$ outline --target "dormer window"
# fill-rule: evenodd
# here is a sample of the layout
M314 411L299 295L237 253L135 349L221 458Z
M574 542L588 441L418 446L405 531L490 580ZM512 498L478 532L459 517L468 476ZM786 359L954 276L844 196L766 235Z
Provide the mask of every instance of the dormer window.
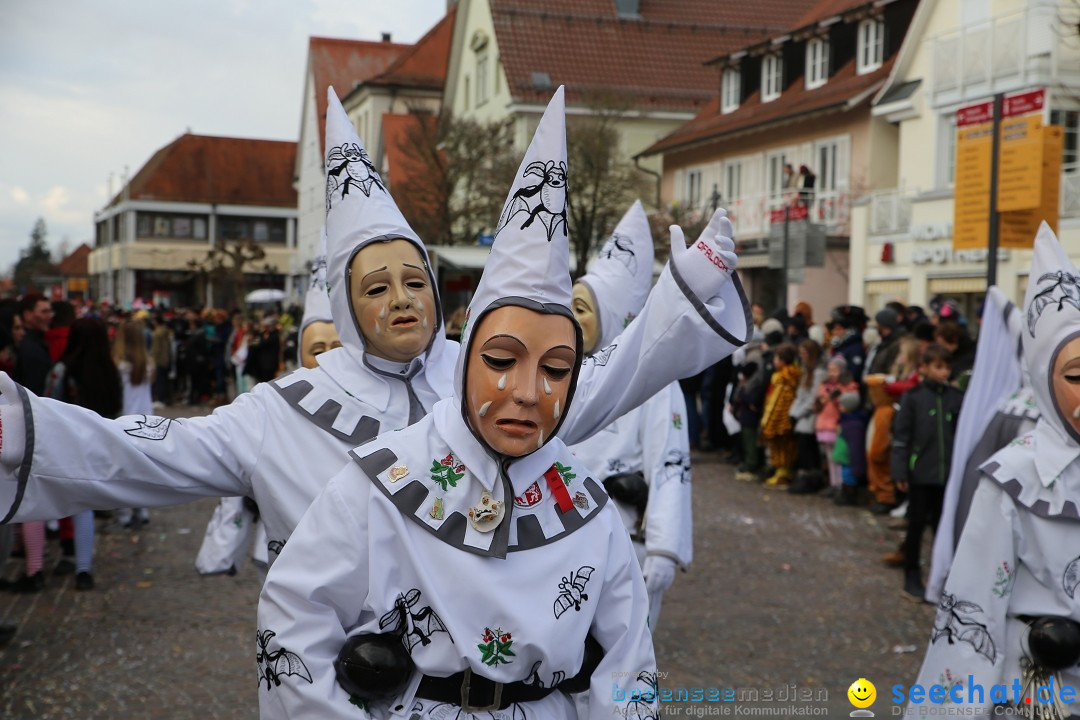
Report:
M768 102L776 99L780 96L782 88L782 60L780 54L772 54L764 57L762 64L761 95L762 102Z
M825 85L829 74L829 44L827 39L821 38L813 38L808 41L806 51L806 68L805 85L806 89L813 89Z
M739 107L741 94L741 75L739 69L734 67L725 69L722 76L722 98L721 109L722 113L731 113Z
M885 28L884 21L880 18L870 18L859 23L858 30L857 66L857 74L869 73L882 66L884 58L884 40Z

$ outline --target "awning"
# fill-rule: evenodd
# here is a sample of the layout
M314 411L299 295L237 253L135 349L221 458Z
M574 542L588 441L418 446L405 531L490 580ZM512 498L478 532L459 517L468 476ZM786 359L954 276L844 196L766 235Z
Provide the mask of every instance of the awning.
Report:
M928 289L931 294L944 293L985 293L987 286L985 275L975 277L954 277L930 278L928 282Z
M737 270L761 268L767 268L769 264L769 258L768 253L760 253L756 254L742 254L738 256L737 263Z
M906 297L909 291L910 281L905 279L894 279L890 280L869 280L865 282L865 291L868 294L885 295L893 295L901 297Z

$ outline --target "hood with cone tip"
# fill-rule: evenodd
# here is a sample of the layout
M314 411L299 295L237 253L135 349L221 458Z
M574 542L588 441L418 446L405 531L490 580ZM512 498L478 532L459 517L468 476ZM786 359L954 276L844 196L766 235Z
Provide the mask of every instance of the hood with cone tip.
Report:
M309 284L305 297L303 317L299 328L301 335L306 326L313 322L333 322L329 297L326 284L327 262L327 239L325 227L320 231L320 240L315 256L312 261Z
M357 361L361 361L367 345L360 330L350 294L350 268L357 253L373 243L404 239L417 249L426 269L435 299L434 318L431 340L426 351L429 355L445 344L442 316L436 280L432 272L427 251L422 241L409 225L390 195L341 104L333 87L329 87L326 126L326 186L327 284L334 322L343 345Z
M1080 435L1071 420L1077 407L1062 407L1054 391L1053 368L1060 352L1070 341L1080 336L1080 273L1072 263L1049 226L1043 222L1035 239L1034 252L1024 304L1023 331L1023 352L1035 396L1042 415L1041 422L1049 425L1063 440L1071 439L1072 443L1080 443Z
M611 344L629 323L643 308L651 287L654 253L653 241L650 226L642 203L639 199L627 211L596 257L589 265L588 272L577 281L589 287L597 306L595 309L600 321L599 336L594 352Z
M570 310L572 285L569 270L569 244L566 217L567 184L568 180L565 129L564 89L560 87L549 102L516 174L501 215L494 242L475 293L470 303L461 337L462 350L459 355L455 378L455 389L467 420L465 372L474 332L484 317L494 309L509 305L523 307L540 313L562 315L572 321L576 340L577 361L573 367L570 388L559 422L544 443L555 435L564 418L576 385L582 353L581 331Z

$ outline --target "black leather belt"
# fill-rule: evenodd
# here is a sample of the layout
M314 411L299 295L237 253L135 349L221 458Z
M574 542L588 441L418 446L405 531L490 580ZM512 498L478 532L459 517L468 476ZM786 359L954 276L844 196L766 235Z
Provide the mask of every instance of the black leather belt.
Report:
M501 710L513 704L533 701L541 699L553 692L557 688L544 688L518 681L504 684L492 681L482 676L473 674L470 669L445 677L423 676L415 696L435 701L458 704L467 712L475 712Z

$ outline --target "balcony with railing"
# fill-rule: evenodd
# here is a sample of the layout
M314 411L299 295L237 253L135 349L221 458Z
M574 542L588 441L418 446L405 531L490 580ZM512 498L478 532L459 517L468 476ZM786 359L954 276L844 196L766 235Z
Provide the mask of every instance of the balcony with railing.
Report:
M741 239L768 237L772 223L783 217L783 211L786 206L791 217L806 218L811 222L825 225L827 235L844 237L850 235L850 196L847 191L835 190L789 190L782 193L765 193L740 197L728 202L726 206L737 237Z

